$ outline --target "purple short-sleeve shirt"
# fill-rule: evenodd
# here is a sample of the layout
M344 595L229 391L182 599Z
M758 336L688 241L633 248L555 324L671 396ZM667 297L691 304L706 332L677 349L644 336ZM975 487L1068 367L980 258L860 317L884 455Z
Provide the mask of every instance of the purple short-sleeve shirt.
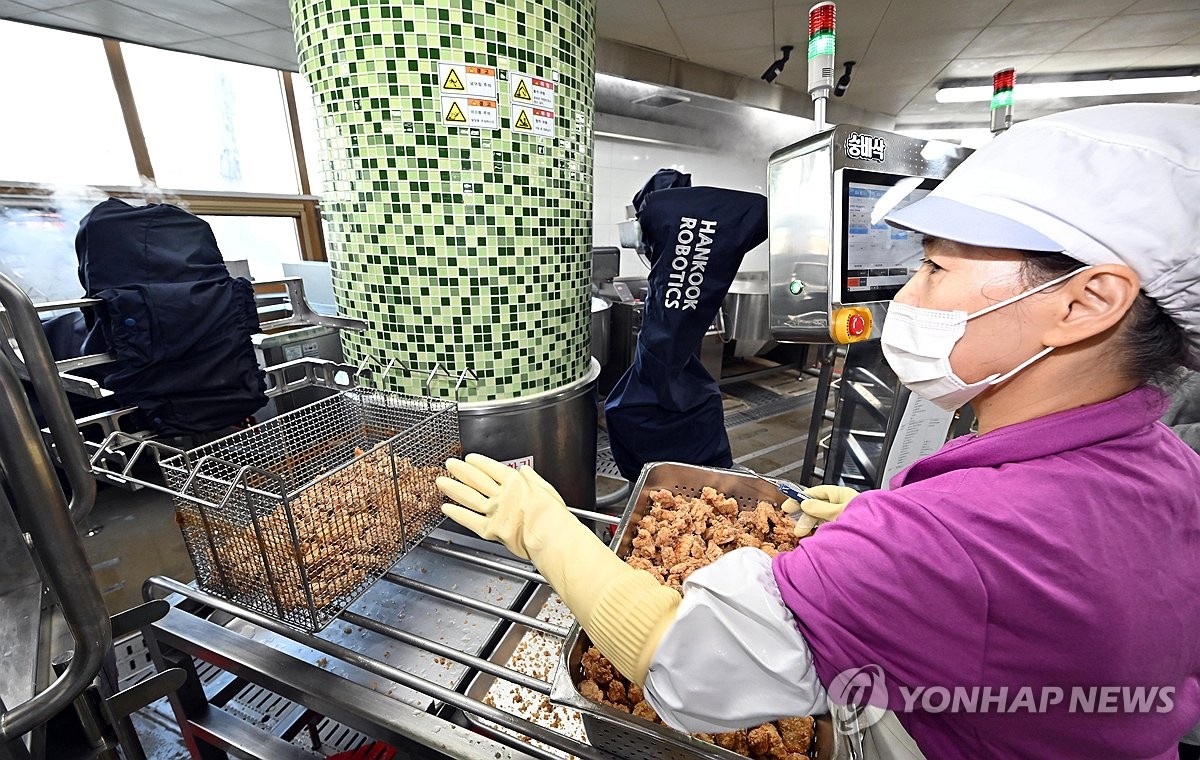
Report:
M838 519L773 562L774 577L810 648L822 682L829 685L838 673L871 664L882 667L890 706L928 758L1175 758L1177 740L1200 721L1200 457L1157 421L1167 402L1161 391L1143 386L1117 398L954 441L897 475L889 490L861 493Z

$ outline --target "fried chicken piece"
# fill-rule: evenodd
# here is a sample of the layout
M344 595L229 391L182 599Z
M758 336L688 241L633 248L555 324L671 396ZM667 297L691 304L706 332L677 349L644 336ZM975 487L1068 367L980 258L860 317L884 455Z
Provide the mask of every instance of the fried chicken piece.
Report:
M606 700L604 693L594 680L586 679L580 682L579 687L580 694L585 698L593 702L602 703Z
M795 522L789 519L785 523L772 528L769 538L781 552L793 550L798 543L798 539L793 532Z
M771 530L770 518L775 509L766 502L760 502L754 510L742 511L737 517L738 524L752 533L757 538L761 540L765 538Z
M732 543L738 540L740 530L736 527L732 525L718 525L713 530L710 542L720 546Z
M636 683L630 682L626 688L627 698L630 703L635 705L645 700L644 693L642 687Z
M738 548L747 547L760 548L762 544L762 540L752 534L744 533L739 535L738 535L735 542Z
M654 556L656 548L654 540L654 534L647 530L639 528L637 534L632 540L632 544L634 551L643 556L650 557Z
M743 730L733 732L719 733L714 735L713 740L716 745L746 757L750 757L750 749L747 732Z
M815 720L811 717L785 718L777 721L782 739L787 750L791 753L807 753L814 739Z
M716 543L709 543L705 551L703 560L706 565L710 564L720 558L725 553L721 546Z
M633 708L632 714L636 716L652 722L660 722L659 716L647 702L643 700L636 703Z
M624 705L628 706L628 701L625 687L620 679L614 678L608 686L607 695L609 702L615 705Z
M660 526L654 536L654 542L655 546L661 549L677 546L681 539L679 532L673 525Z
M664 574L672 566L678 562L677 550L672 546L659 546L656 562L660 567L664 568Z
M695 501L689 509L689 515L693 522L701 526L705 524L714 517L714 510L712 505L701 501Z
M654 563L644 557L636 556L632 556L626 559L626 564L638 570L645 570L653 574L655 567Z
M587 678L593 681L602 689L606 688L616 677L616 672L611 663L594 647L590 647L582 657L581 664Z
M670 575L678 577L680 584L684 581L695 571L707 564L701 559L688 558L670 567Z
M770 557L773 558L779 553L778 550L774 544L769 542L764 542L759 548Z
M782 738L774 726L768 723L751 729L748 734L748 740L752 754L759 757L769 758L769 760L785 760L788 753Z

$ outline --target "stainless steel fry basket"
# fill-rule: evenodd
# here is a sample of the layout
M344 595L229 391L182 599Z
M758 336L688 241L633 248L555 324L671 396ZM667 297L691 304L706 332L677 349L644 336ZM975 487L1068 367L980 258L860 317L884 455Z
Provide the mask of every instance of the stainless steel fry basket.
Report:
M637 760L745 760L739 754L673 729L589 700L580 693L579 684L585 677L581 662L583 654L591 644L585 632L576 623L564 643L551 694L551 702L580 710L589 742L619 757ZM709 486L737 501L742 510L753 509L759 500L778 504L784 499L774 486L752 475L729 470L674 463L652 463L645 466L634 488L611 545L617 556L624 558L630 553L638 524L650 508L650 490L667 489L677 495L699 497L703 488Z
M447 457L461 455L456 402L363 388L337 394L207 445L159 461L168 485L175 496L178 521L201 589L307 632L322 629L441 521L441 496L435 484Z

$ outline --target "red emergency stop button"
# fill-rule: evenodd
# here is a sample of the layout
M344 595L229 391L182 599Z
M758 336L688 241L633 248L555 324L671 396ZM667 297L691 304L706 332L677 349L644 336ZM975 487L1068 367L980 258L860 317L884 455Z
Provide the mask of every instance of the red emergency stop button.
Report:
M873 322L870 310L865 307L844 307L834 311L832 317L831 334L836 343L847 344L862 341L870 338Z

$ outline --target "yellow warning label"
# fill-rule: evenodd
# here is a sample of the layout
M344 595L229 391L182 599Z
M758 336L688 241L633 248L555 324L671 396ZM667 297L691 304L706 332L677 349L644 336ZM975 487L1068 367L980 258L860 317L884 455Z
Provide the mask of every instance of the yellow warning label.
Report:
M442 87L445 90L456 90L463 91L465 88L456 70L451 68Z
M524 80L518 80L518 84L514 92L513 97L517 99L528 101L532 101L532 98Z
M514 125L514 129L528 130L532 130L533 126L526 111L522 108Z
M468 120L457 102L452 101L449 110L446 112L445 121L450 122L459 122L464 123Z

